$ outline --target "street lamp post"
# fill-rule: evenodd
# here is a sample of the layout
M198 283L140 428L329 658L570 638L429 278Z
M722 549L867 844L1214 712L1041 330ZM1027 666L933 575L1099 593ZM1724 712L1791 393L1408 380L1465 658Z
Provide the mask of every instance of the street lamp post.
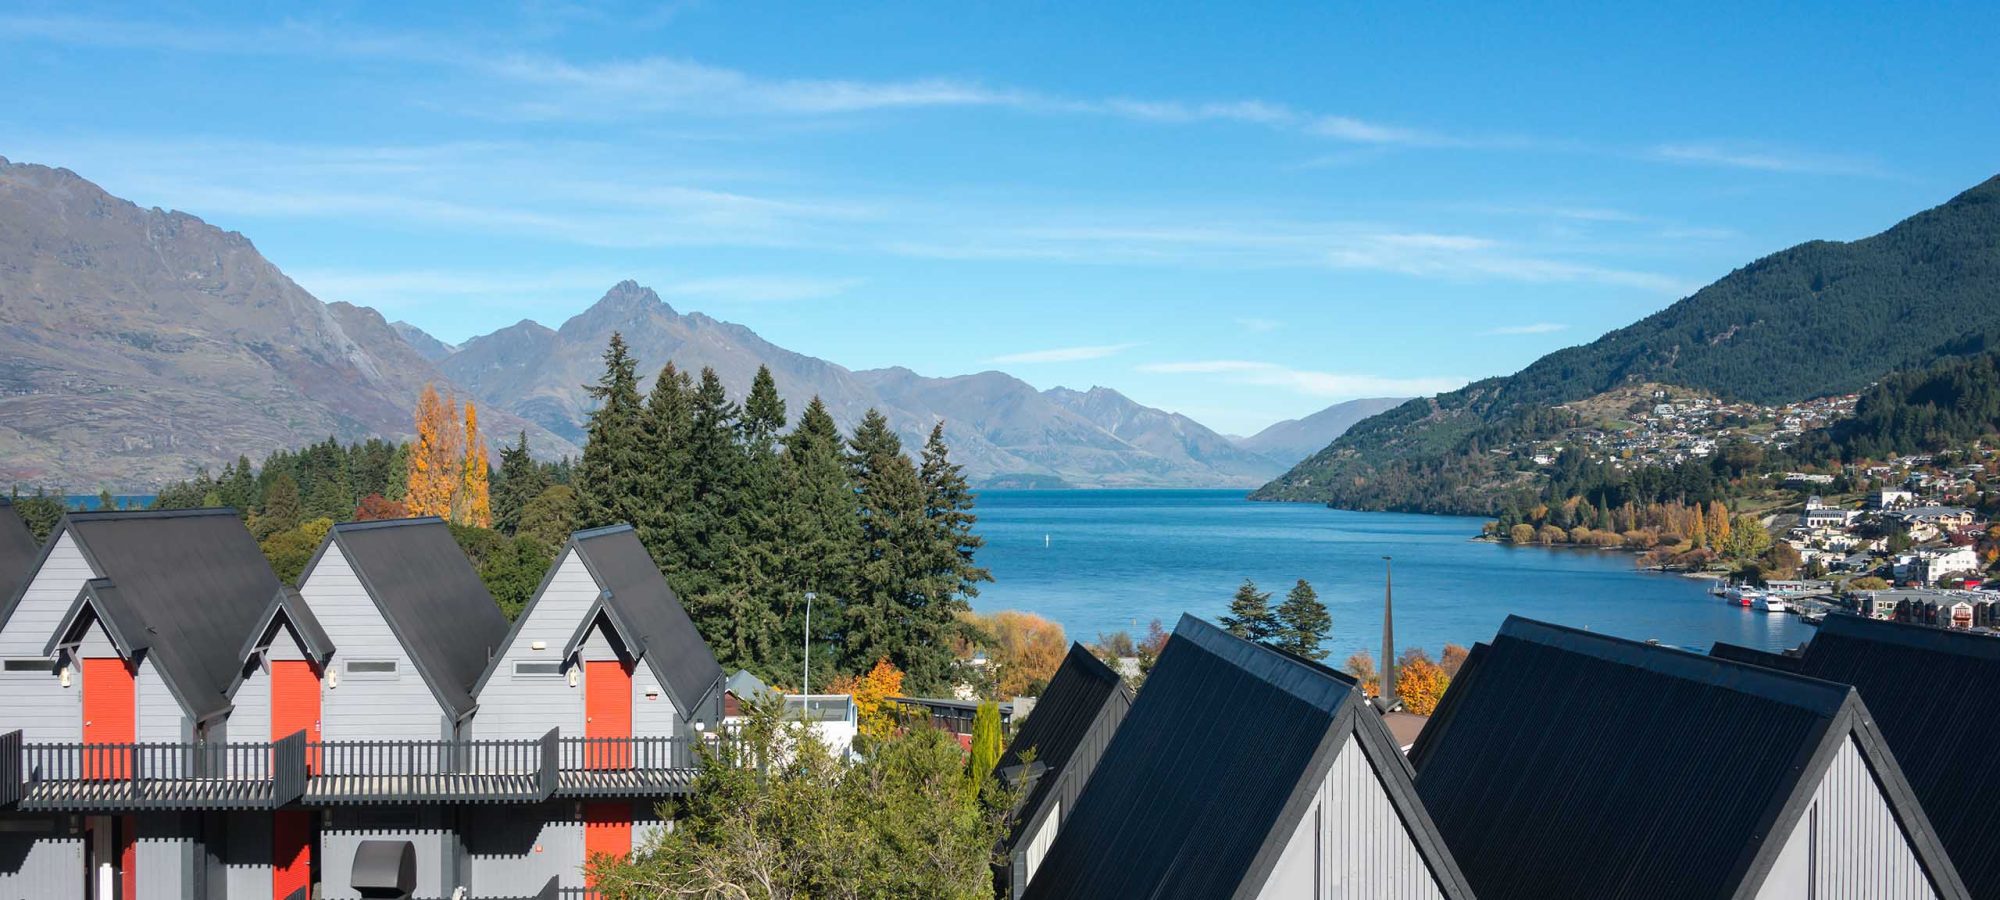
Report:
M806 603L804 649L804 670L802 674L802 695L810 697L810 631L812 608L812 603L815 598L814 592L807 591L805 595Z

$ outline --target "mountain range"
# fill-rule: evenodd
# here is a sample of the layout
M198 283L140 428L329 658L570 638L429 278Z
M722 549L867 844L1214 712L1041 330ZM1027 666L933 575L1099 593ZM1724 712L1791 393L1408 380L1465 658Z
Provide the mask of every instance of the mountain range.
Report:
M248 239L183 212L140 208L69 171L0 159L0 482L65 488L143 490L246 455L253 459L322 438L408 437L416 395L426 383L481 402L482 429L496 442L524 430L537 456L577 454L589 403L582 386L595 380L611 332L623 333L648 379L668 360L690 369L712 366L739 397L759 365L769 366L793 414L817 394L845 427L872 407L881 409L908 443L916 443L941 419L956 456L977 485L1113 487L1255 487L1295 462L1300 432L1327 435L1353 417L1329 411L1244 440L1229 439L1182 415L1142 406L1110 388L1040 390L997 370L937 379L900 368L853 370L773 345L743 326L673 309L648 288L626 281L554 330L529 320L453 345L361 305L321 302L262 257Z
M1487 514L1509 498L1509 488L1534 475L1496 449L1557 434L1567 422L1552 408L1630 385L1658 383L1769 405L1859 391L1890 373L1920 368L1940 359L2000 345L2000 177L1995 177L1871 237L1850 242L1812 241L1760 258L1651 316L1586 344L1551 353L1511 376L1486 379L1451 392L1411 401L1363 421L1253 495L1261 499L1314 500L1344 508Z

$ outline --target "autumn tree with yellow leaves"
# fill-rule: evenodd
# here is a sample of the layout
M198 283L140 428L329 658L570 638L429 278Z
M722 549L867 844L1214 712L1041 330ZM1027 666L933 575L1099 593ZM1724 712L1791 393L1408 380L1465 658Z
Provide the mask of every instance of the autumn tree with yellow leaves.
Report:
M478 433L475 408L468 400L461 422L457 400L449 394L441 396L429 383L420 394L415 414L416 435L409 447L407 488L403 502L410 516L436 516L463 524L487 527L491 520L486 451Z

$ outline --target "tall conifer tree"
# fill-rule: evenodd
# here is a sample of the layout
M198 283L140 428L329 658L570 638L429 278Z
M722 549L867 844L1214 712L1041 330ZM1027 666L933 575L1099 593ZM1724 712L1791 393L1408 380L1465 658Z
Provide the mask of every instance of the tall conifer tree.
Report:
M583 525L596 526L633 521L638 504L637 481L643 469L641 411L636 365L620 333L614 331L603 357L606 368L596 384L585 388L597 407L590 412L586 426L586 444L577 479Z

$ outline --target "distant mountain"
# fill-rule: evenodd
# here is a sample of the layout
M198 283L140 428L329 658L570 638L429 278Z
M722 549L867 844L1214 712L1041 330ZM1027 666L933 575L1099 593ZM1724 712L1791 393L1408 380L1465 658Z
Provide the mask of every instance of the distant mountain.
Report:
M438 339L412 324L402 321L397 321L389 324L400 337L429 362L436 363L451 355L457 348Z
M145 489L248 454L252 458L333 435L345 439L408 434L416 394L427 381L453 386L375 311L345 304L323 304L278 271L241 235L216 228L189 214L143 208L110 195L70 171L0 160L0 481L76 489ZM575 452L575 446L535 427L530 442L542 453ZM485 420L490 434L505 434L527 423L494 409Z
M1568 422L1554 407L1626 385L1654 382L1683 386L1723 397L1770 404L1857 391L1890 372L1922 367L1942 357L1985 346L2000 329L2000 176L1870 238L1851 242L1812 241L1757 260L1660 312L1589 344L1552 353L1512 376L1486 379L1456 391L1410 402L1359 423L1337 440L1255 494L1262 499L1320 500L1345 508L1475 513L1491 513L1527 473L1490 448L1558 433Z
M1251 436L1233 439L1238 446L1284 465L1290 466L1321 450L1359 421L1407 402L1408 398L1368 398L1341 402L1299 419L1285 420L1274 424Z
M741 397L759 366L769 366L792 415L818 395L843 427L852 427L870 407L881 409L912 450L941 419L956 457L976 483L1094 486L1255 487L1283 468L1229 445L1228 441L1188 419L1141 406L1108 389L1042 392L1000 371L934 379L900 368L855 371L773 345L747 328L698 313L679 313L649 289L629 281L613 286L599 301L553 330L529 320L467 341L439 364L443 372L484 401L509 410L571 440L581 442L589 401L583 386L596 380L602 369L601 355L613 331L621 333L640 364L647 386L667 360L691 371L712 366L730 389Z

